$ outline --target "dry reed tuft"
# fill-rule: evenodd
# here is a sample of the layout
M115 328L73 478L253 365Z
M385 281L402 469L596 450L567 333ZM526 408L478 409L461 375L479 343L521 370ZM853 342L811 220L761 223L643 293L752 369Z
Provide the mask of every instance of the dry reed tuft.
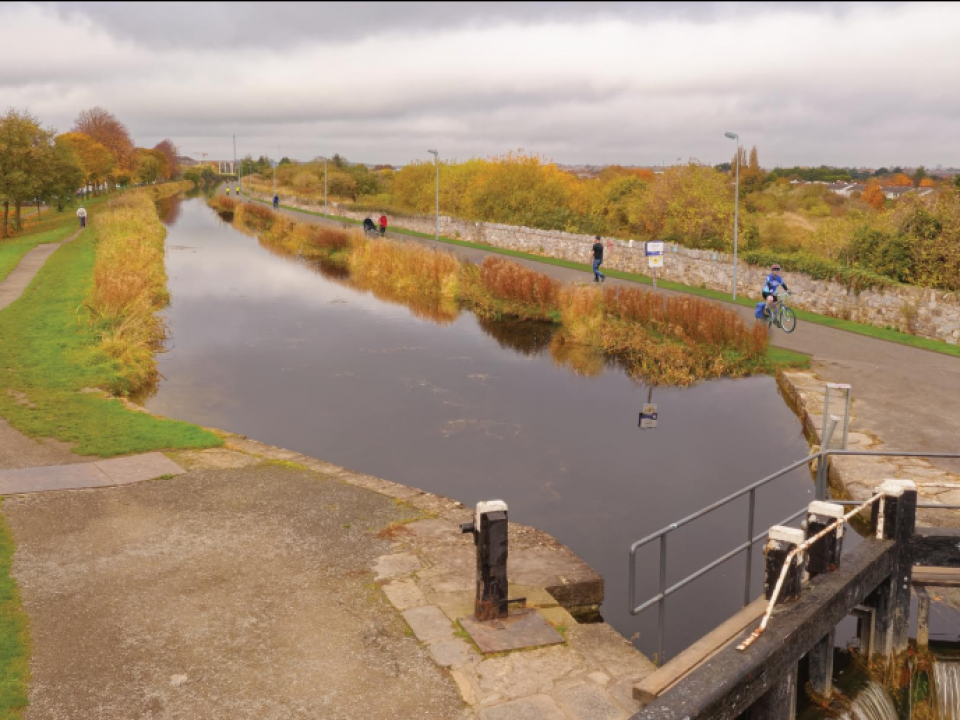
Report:
M164 261L164 239L166 232L156 213L154 202L149 192L128 192L111 201L94 219L93 225L96 241L96 253L93 288L87 304L98 330L101 350L118 363L118 379L110 392L125 395L138 391L154 383L158 377L155 354L166 335L163 320L155 314L169 302Z
M217 195L208 200L208 205L216 210L218 214L224 221L229 222L233 221L236 208L239 202L222 195Z

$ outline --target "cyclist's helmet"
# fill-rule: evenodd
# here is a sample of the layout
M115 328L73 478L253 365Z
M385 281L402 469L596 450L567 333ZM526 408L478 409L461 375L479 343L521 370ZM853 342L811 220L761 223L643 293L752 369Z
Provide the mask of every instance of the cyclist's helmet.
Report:
M780 269L780 265L775 263L776 264L772 265L771 270L775 272L779 272L781 268Z

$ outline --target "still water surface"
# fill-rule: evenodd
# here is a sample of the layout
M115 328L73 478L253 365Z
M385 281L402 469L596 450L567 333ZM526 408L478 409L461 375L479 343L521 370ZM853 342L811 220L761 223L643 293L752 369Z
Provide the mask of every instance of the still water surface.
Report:
M807 454L800 423L783 402L771 377L706 382L689 389L654 388L660 427L641 431L636 420L649 391L614 364L598 364L599 375L587 377L555 362L548 349L549 329L542 326L485 326L467 311L443 326L378 298L295 258L279 257L225 224L198 198L164 205L170 292L168 352L160 357L161 385L146 407L160 414L228 430L468 503L497 498L508 502L511 520L547 530L603 574L607 585L604 618L648 653L655 651L655 610L634 619L627 612L627 560L630 543ZM668 605L667 654L671 655L738 608L743 595L743 560L725 565L679 592ZM745 539L745 502L669 537L671 583ZM757 495L757 529L778 521L813 499L809 474L799 470ZM639 566L638 598L657 592L656 553L652 547ZM754 595L760 588L759 545L753 569Z

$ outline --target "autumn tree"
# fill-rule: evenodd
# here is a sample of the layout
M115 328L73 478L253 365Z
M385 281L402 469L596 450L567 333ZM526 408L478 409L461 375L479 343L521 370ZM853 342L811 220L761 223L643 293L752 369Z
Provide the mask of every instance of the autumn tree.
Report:
M86 134L77 132L62 134L60 138L72 148L79 162L84 179L84 184L91 186L96 191L113 170L116 164L115 157L110 150Z
M907 174L900 172L896 172L884 178L883 184L888 186L907 187L913 186L913 181Z
M170 139L165 139L152 148L156 151L160 152L166 160L167 175L163 179L168 180L179 172L178 157L179 153L178 149Z
M933 178L927 177L923 177L920 182L919 187L925 188L929 188L936 187L936 182Z
M115 180L117 176L131 169L135 160L134 146L127 129L113 114L98 106L90 109L81 111L78 116L73 130L88 136L105 147L114 155L115 165L111 172L110 179Z
M18 231L22 228L21 211L23 203L31 201L41 192L45 179L49 178L48 167L53 151L53 131L41 127L39 120L25 111L21 112L11 108L6 114L0 117L0 196L3 200L2 237L7 237L10 203L15 208L14 227Z
M72 146L64 140L62 135L55 138L51 166L51 173L47 184L45 197L49 200L56 200L58 211L62 211L66 203L73 200L77 191L84 183L83 171L78 157Z
M885 197L878 179L874 178L869 181L861 196L861 199L877 210L881 210L884 205Z
M915 187L919 187L922 185L922 181L928 177L928 175L924 167L925 166L920 165L912 175L913 184Z

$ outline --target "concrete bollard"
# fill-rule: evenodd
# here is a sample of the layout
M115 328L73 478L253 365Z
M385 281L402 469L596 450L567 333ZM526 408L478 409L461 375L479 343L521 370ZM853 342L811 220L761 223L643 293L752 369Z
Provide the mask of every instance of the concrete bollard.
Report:
M808 550L808 558L807 571L810 578L835 570L840 564L844 528L842 524L836 530L828 534L812 545ZM805 537L809 538L818 534L844 516L844 509L842 505L820 501L814 501L809 505L806 523Z
M473 522L461 525L461 533L472 533L477 550L475 616L477 620L490 620L508 617L508 585L507 570L508 548L508 510L505 502L499 500L478 502Z
M781 574L784 563L789 553L804 542L804 530L781 526L772 526L769 531L768 540L764 548L765 560L764 591L768 601L772 596ZM800 597L806 555L800 553L793 558L777 600L778 605Z

